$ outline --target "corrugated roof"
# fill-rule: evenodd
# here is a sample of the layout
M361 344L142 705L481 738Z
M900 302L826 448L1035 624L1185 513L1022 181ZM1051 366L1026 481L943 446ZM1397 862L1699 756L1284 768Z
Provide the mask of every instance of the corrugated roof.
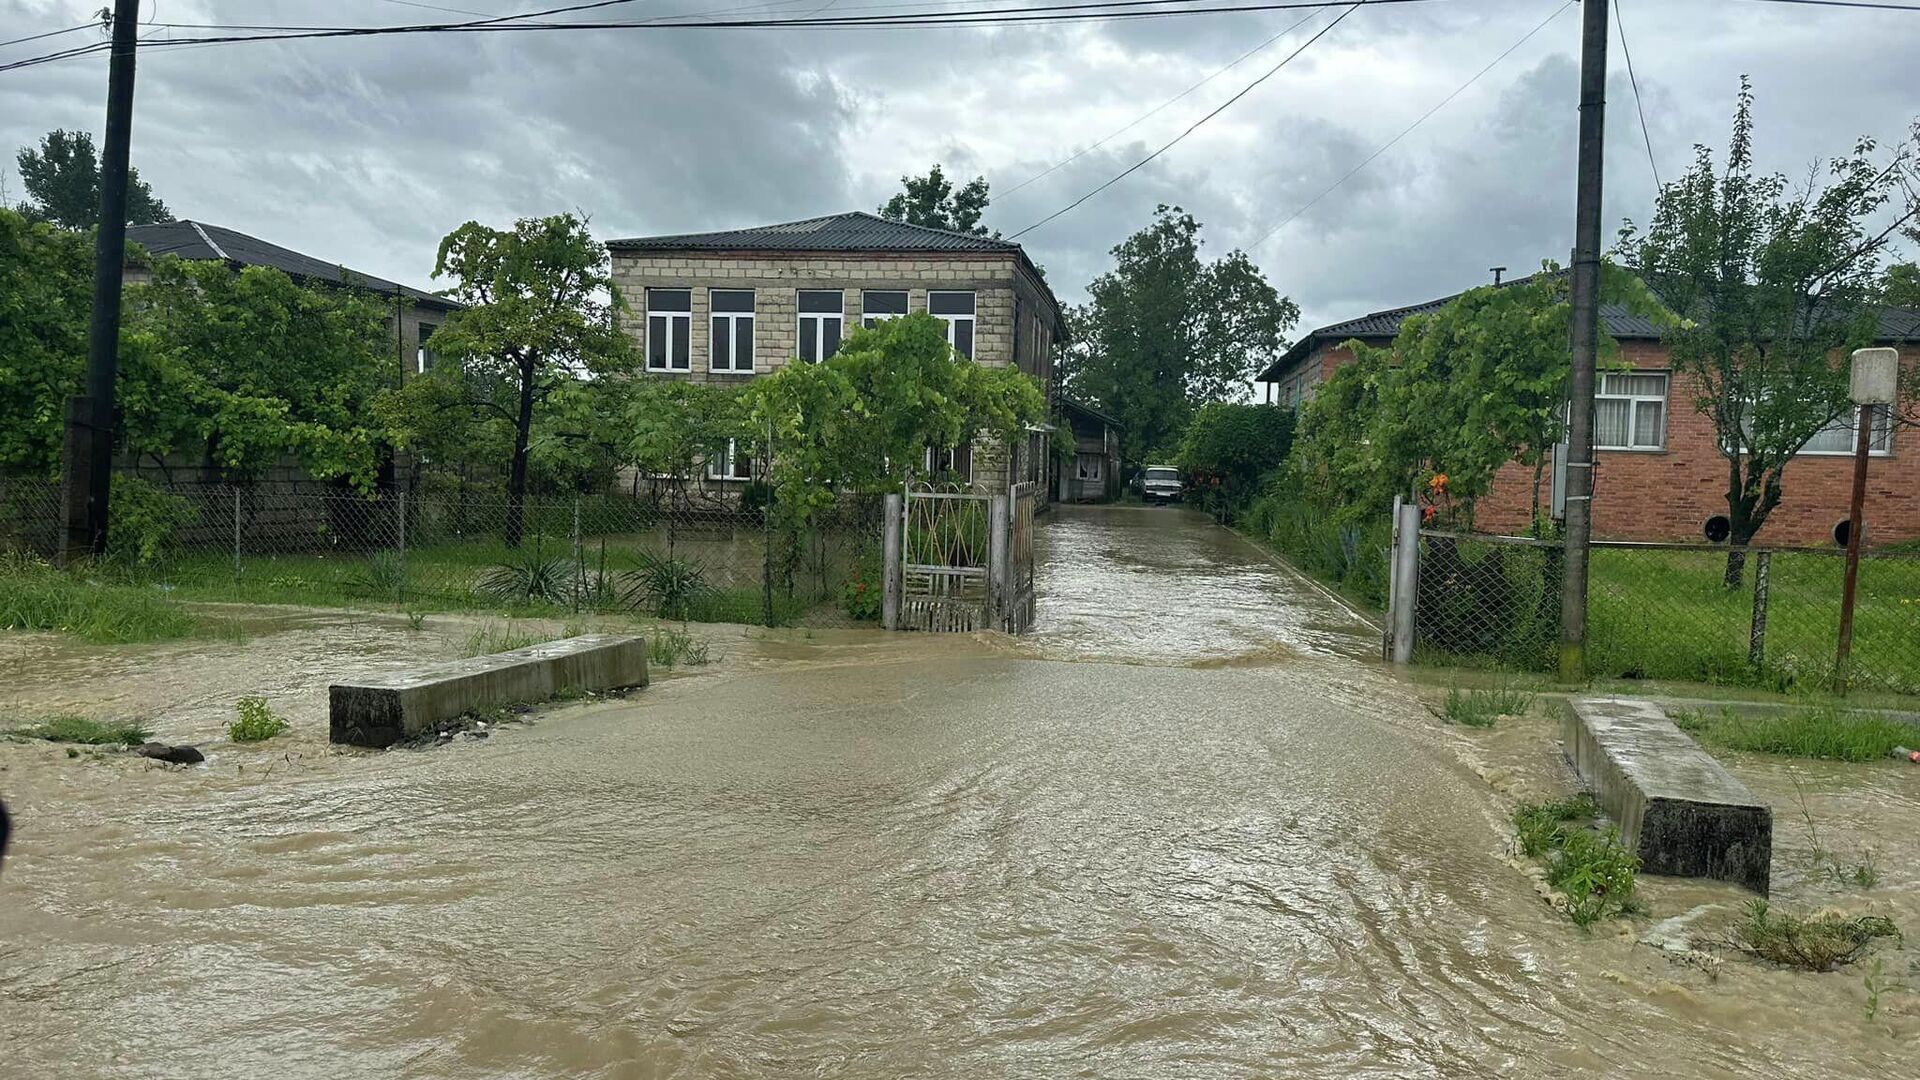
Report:
M1119 428L1119 423L1103 412L1068 396L1062 395L1058 400L1063 411L1077 412L1087 417L1110 427Z
M1392 339L1409 317L1439 310L1463 294L1457 293L1418 304L1371 313L1357 318L1319 328L1304 336L1271 364L1253 381L1276 382L1282 372L1308 355L1321 344L1352 339ZM1631 311L1621 304L1604 302L1599 306L1602 329L1616 340L1659 340L1659 328L1650 320ZM1920 312L1886 307L1880 309L1880 341L1920 341ZM1503 284L1518 284L1531 278L1518 278Z
M220 260L243 266L267 266L277 268L296 278L347 284L385 295L398 293L425 306L447 311L462 306L458 303L436 295L321 260L224 227L184 219L160 224L128 226L126 238L139 243L155 256L169 254L192 260Z
M755 250L778 251L868 251L1021 252L1020 245L1010 241L909 224L862 212L849 212L791 222L724 231L618 239L607 242L611 250Z

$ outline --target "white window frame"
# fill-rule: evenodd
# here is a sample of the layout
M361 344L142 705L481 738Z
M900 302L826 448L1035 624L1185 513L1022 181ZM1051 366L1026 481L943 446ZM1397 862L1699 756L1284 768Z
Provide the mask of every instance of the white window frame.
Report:
M705 463L705 473L707 480L745 482L752 480L752 459L750 455L742 457L738 454L737 440L728 439L722 453L708 453ZM742 475L735 473L735 468L743 463L748 471Z
M1824 427L1814 437L1836 429L1846 432L1846 449L1808 449L1803 447L1795 456L1830 457L1852 457L1856 453L1859 417L1863 406L1855 406L1853 417L1839 417ZM1875 419L1875 437L1869 442L1869 457L1890 457L1893 453L1893 423L1890 409L1880 406Z
M952 481L957 483L972 484L974 474L974 461L971 442L951 447L937 448L931 445L926 447L923 458L924 476L929 477L936 475L936 448L940 455L951 461L958 459L962 451L966 451L966 465L965 476ZM947 471L950 475L955 470L950 466Z
M797 329L795 357L804 361L803 351L798 344L812 337L817 362L826 360L838 349L839 345L830 353L825 347L825 323L830 321L838 327L838 342L844 342L846 334L844 290L824 289L796 290L795 303L797 315ZM799 311L799 296L800 292L835 293L840 299L838 308L833 312L811 312ZM809 328L809 320L814 322Z
M432 354L427 342L438 329L438 324L417 324L416 334L415 375L424 375L431 369Z
M676 372L685 373L691 371L691 289L648 289L645 293L647 307L646 370L658 372ZM659 292L687 292L688 302L685 309L654 308L653 295ZM687 349L678 358L674 354L674 325L678 321L686 326ZM655 333L664 334L666 345L663 364L655 364L653 347Z
M1597 373L1595 396L1596 404L1601 398L1627 402L1627 445L1604 444L1599 442L1597 424L1593 449L1614 452L1658 453L1667 450L1670 423L1671 371L1662 370L1633 369L1624 371ZM1659 376L1662 381L1662 392L1658 395L1645 394L1603 393L1608 375L1631 376ZM1661 405L1660 432L1657 444L1634 445L1638 432L1638 405L1647 402L1657 402Z
M972 353L977 351L977 328L978 294L972 290L933 290L928 293L928 312L946 324L946 341L959 352L955 343L956 325L963 322L968 324L969 349L962 355L969 360L973 359ZM972 314L940 314L932 312L935 296L967 295L971 302Z
M911 311L911 290L903 289L861 289L862 304L861 315L861 326L871 328L882 322L898 318ZM866 306L869 295L876 293L892 295L897 294L904 298L906 311L877 313L868 311Z
M755 358L754 325L757 303L757 295L754 289L709 288L709 371L718 374L752 374L756 371ZM713 296L717 293L745 293L748 298L748 310L737 312L714 311ZM731 367L716 367L713 362L716 354L714 347L714 330L724 322L728 354L731 358ZM740 358L737 354L738 334L738 323L744 321L747 325L748 346L745 366L741 365Z

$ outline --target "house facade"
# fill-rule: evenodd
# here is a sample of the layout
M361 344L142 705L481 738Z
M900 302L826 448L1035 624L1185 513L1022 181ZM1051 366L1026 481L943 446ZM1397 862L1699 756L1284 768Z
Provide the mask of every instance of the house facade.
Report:
M1697 410L1698 382L1675 370L1656 326L1619 305L1601 304L1602 327L1620 345L1617 358L1627 369L1596 374L1593 532L1597 538L1644 541L1703 541L1709 520L1725 514L1730 470L1710 418ZM1783 498L1755 539L1757 543L1779 545L1834 544L1834 529L1848 517L1856 430L1851 416L1825 428L1783 471ZM1295 407L1312 399L1319 384L1355 356L1344 344L1352 339L1379 348L1390 344L1407 317L1434 311L1456 298L1451 296L1319 328L1302 338L1255 379L1266 402ZM1865 508L1870 543L1920 538L1920 431L1892 429L1882 409L1876 421ZM1490 490L1475 506L1475 528L1516 534L1528 528L1535 505L1558 514L1551 470L1536 483L1535 471L1514 461L1500 470ZM1884 308L1878 343L1901 348L1906 363L1920 353L1920 313Z
M1053 406L1055 353L1063 338L1059 303L1020 246L1008 241L911 225L856 211L793 222L717 232L633 238L608 242L614 281L629 305L623 326L639 344L646 376L738 386L793 362L815 362L832 355L852 329L914 312L926 312L945 323L948 341L959 354L983 365L1017 367L1039 381ZM1036 431L1006 447L981 446L929 449L927 471L992 488L1028 480L1047 482L1049 461L1046 432ZM752 464L728 449L709 459L705 480L710 484L740 484L752 479Z
M1059 399L1058 417L1072 432L1075 450L1072 460L1066 462L1059 475L1057 497L1061 502L1106 502L1118 496L1121 482L1119 453L1121 430L1117 422L1094 408L1063 395Z
M387 323L394 337L394 353L398 379L405 379L426 371L433 365L430 337L450 313L463 305L431 293L369 275L223 227L185 219L164 223L128 226L126 238L141 245L151 256L171 255L190 260L218 260L236 269L248 266L264 266L281 270L298 282L315 281L337 286L357 288L389 299L393 307ZM128 266L126 281L142 281L151 275L144 267Z

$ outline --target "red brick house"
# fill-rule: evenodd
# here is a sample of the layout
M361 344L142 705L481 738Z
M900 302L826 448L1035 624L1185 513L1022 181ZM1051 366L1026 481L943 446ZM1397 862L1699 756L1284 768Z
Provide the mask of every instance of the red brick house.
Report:
M1700 540L1708 517L1725 514L1728 464L1718 449L1711 419L1696 411L1693 380L1674 372L1655 326L1618 305L1602 304L1602 328L1620 344L1620 357L1632 370L1599 373L1596 380L1594 533L1597 537L1630 540ZM1760 532L1757 542L1786 545L1833 543L1833 527L1846 519L1852 479L1853 420L1833 423L1786 467L1783 498ZM1318 385L1336 368L1355 359L1343 343L1355 339L1372 346L1387 346L1409 316L1435 311L1455 298L1451 296L1323 327L1304 336L1256 378L1266 402L1294 406L1311 399ZM1884 417L1876 425L1875 451L1869 467L1865 513L1870 541L1920 539L1920 430L1887 426ZM1503 469L1475 509L1475 527L1496 533L1525 530L1533 504L1533 471L1514 462ZM1902 348L1904 363L1920 357L1920 312L1883 309L1878 343ZM1538 505L1551 506L1550 481L1543 480Z

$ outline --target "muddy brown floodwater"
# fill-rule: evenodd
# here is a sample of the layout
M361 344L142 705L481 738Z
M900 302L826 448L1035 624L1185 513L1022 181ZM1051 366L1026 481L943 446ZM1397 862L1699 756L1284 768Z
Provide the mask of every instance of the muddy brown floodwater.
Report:
M1548 907L1505 845L1511 792L1566 783L1539 724L1468 736L1436 726L1412 690L1374 665L1369 627L1238 538L1185 511L1060 509L1042 528L1041 625L1028 639L717 630L719 663L628 699L554 709L532 725L429 752L326 753L312 696L339 669L451 652L457 633L412 635L395 619L290 615L243 645L84 649L40 637L8 640L0 705L10 710L110 697L122 710L147 700L163 736L210 738L231 696L263 683L306 733L270 751L211 744L210 764L186 771L0 744L0 787L18 810L19 841L0 881L0 1075L29 1077L1264 1076L1913 1076L1917 1020L1902 994L1868 1020L1859 972L1805 977L1729 959L1716 978L1635 940L1652 922L1699 906L1737 907L1738 892L1699 883L1649 885L1653 915L1584 934ZM1894 799L1902 821L1920 820L1904 780L1883 769L1864 795L1818 791L1822 809ZM1912 842L1883 857L1883 895L1913 895Z

